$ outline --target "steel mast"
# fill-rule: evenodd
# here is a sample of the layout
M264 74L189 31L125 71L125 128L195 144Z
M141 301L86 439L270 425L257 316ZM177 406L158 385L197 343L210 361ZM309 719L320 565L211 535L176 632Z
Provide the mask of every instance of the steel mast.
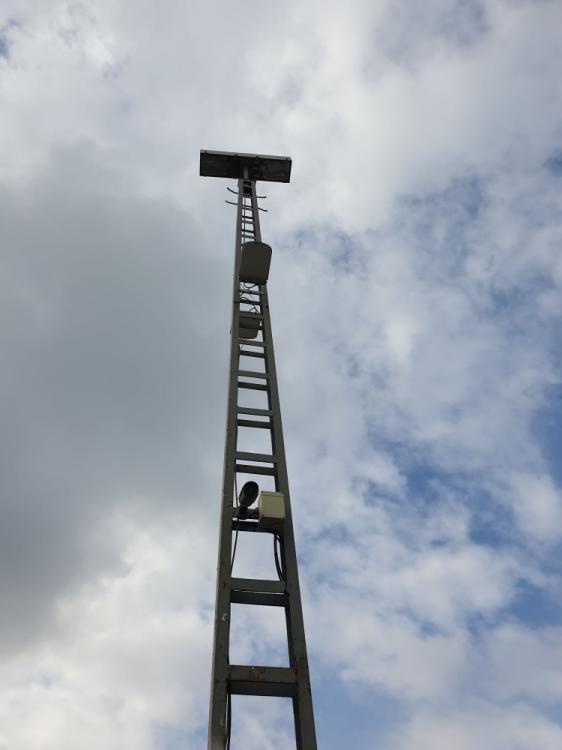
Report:
M291 158L211 151L200 151L200 175L234 179L238 180L229 380L218 562L208 741L208 750L224 750L230 746L232 695L277 696L292 698L297 750L316 750L316 738L290 500L267 290L271 249L261 239L256 181L290 182ZM285 611L289 667L231 664L229 660L231 603L282 607ZM270 534L279 580L244 579L231 576L237 539L242 545L244 536L251 533ZM240 429L266 431L271 437L271 453L256 453L240 450ZM263 409L240 406L240 394L245 389L260 392L264 400ZM273 482L274 491L258 493L257 484L264 476ZM242 478L247 480L237 497L238 480ZM257 508L250 507L257 500Z

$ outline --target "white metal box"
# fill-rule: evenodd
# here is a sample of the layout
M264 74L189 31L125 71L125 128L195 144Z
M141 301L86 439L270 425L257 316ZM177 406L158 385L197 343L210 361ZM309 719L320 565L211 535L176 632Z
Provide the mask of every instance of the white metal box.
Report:
M241 312L239 319L239 334L240 338L252 339L256 338L261 326L261 322L251 315Z
M241 281L259 284L265 284L268 279L272 253L272 247L266 243L255 241L248 241L242 245L239 274Z
M268 526L278 526L282 525L285 515L285 511L284 496L281 492L261 491L259 497L258 503L259 515L259 520L260 524Z

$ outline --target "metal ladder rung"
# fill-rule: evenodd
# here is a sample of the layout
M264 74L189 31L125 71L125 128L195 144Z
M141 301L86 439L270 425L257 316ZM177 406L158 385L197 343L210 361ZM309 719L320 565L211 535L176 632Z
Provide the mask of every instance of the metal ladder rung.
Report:
M242 474L256 475L275 476L277 471L275 467L245 464L235 464L235 472Z
M275 667L230 665L228 679L231 694L240 695L268 696L279 697L296 697L297 691L297 673L294 668L286 667Z
M232 577L230 580L230 588L243 591L265 592L270 593L284 593L285 591L286 585L284 581L261 579L253 579Z
M266 463L277 463L277 457L273 455L267 454L258 453L242 451L236 451L236 459Z
M238 376L249 377L260 379L269 379L269 374L260 372L245 370L238 370Z
M238 381L237 387L241 389L247 389L261 391L268 391L268 386L266 385L254 383L250 383L242 381Z
M254 428L263 429L272 429L273 425L271 421L267 422L264 422L256 420L255 421L251 420L237 419L237 426L240 427Z
M266 348L267 344L265 342L261 341L256 341L243 339L239 339L238 343L242 345L256 346L254 347Z
M256 592L238 591L232 590L230 599L232 604L239 604L263 606L287 607L289 602L288 594L284 593L276 594Z
M285 582L281 581L254 579L231 578L230 585L232 603L267 606L287 606L289 602Z
M256 358L265 359L265 354L262 352L258 352L244 351L240 349L239 351L239 355L242 356L252 357Z
M269 417L273 414L272 410L267 409L263 409L248 407L237 406L237 413L250 415L257 416Z

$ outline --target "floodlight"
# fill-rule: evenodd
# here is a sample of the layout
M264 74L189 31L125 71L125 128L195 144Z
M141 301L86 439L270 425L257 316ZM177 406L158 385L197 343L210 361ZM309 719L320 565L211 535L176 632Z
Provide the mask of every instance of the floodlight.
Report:
M243 486L240 492L239 497L239 503L241 507L247 508L251 506L256 500L258 496L259 490L258 484L254 481L247 481Z

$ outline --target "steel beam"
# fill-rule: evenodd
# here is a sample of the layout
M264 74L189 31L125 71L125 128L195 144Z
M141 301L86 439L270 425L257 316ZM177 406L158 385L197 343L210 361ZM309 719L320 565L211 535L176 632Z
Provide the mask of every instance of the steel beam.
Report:
M261 243L261 234L254 178L258 169L271 170L286 169L287 164L255 161L263 157L253 157L252 172L243 159L229 159L234 155L201 152L206 174L219 175L226 170L244 168L246 173L239 175L232 307L229 379L217 577L217 584L208 744L208 750L226 750L228 741L231 695L279 696L292 698L297 750L316 750L316 740L290 499L267 289L266 283L249 288L239 275L242 243L248 238ZM283 608L286 622L289 667L231 665L229 657L231 604L247 606L274 606ZM232 577L232 535L237 534L237 544L242 545L246 533L276 533L280 559L280 581ZM237 474L273 476L275 490L284 494L285 518L281 528L273 530L257 522L258 512L254 509L238 508L235 496L235 478ZM271 433L271 454L241 451L237 448L239 427L265 429ZM239 391L244 388L265 391L267 400L267 409L238 406ZM241 314L261 321L261 340L247 340L239 336ZM264 361L264 373L240 368L241 357L254 357ZM255 305L256 313L240 312L241 303ZM256 383L239 380L247 377L266 382Z
M288 697L296 698L297 694L297 674L294 668L231 665L229 671L229 680L231 693L241 695Z

